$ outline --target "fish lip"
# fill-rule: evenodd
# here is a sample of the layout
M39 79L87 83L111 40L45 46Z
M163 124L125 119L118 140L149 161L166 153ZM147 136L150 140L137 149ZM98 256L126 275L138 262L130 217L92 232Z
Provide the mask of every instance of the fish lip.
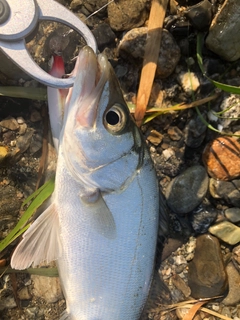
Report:
M75 77L73 88L70 89L68 98L67 99L67 104L69 107L69 111L76 106L75 120L75 124L79 127L92 128L96 122L98 107L99 100L100 100L103 89L108 77L109 63L106 56L101 54L97 56L91 48L86 45L80 52L78 57L76 63L75 67L71 75Z

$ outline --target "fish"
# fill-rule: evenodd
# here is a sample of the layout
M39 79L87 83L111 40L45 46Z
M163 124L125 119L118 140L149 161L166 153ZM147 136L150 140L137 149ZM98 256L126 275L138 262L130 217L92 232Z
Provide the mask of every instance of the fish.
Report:
M15 269L25 269L32 265L36 266L43 261L49 262L56 260L64 296L66 300L66 309L60 320L138 320L145 304L153 276L159 219L159 193L157 177L146 143L127 106L114 71L104 53L96 55L88 45L80 51L72 74L75 78L73 87L69 90L59 140L58 156L54 190L49 207L35 220L26 232L12 255L11 266Z

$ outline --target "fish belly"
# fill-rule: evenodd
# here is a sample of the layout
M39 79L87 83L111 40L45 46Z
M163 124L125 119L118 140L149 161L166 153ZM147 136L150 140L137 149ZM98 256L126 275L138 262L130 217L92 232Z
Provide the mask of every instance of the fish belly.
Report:
M116 226L116 235L115 239L109 239L97 232L93 227L87 209L80 205L79 196L79 185L64 168L55 181L58 185L56 199L59 214L61 234L61 238L63 245L62 255L58 262L59 273L67 305L67 311L71 320L138 320L147 297L152 277L154 263L158 224L158 190L155 173L150 160L148 165L143 166L129 186L123 191L105 195L104 199L114 218Z

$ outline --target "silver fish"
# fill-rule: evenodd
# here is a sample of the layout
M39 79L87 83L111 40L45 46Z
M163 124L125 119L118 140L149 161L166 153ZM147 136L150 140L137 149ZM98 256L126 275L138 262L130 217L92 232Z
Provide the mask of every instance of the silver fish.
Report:
M91 48L85 46L79 55L72 75L76 77L73 88L69 91L59 143L59 147L55 186L51 204L29 228L12 256L11 264L13 268L20 269L38 265L43 260L49 261L56 260L67 307L61 319L82 320L138 320L148 295L153 272L158 229L159 193L156 175L149 153L139 130L131 117L113 70L105 56L100 54L97 58Z

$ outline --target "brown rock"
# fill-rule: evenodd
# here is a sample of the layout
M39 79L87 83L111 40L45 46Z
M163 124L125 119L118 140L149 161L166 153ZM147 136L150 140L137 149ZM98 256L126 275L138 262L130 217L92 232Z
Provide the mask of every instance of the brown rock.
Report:
M214 140L207 145L203 153L203 161L209 175L214 178L220 180L225 180L229 181L240 176L240 143L236 140L234 138L225 136L226 137L220 137Z
M227 280L227 276L225 271L224 266L220 245L218 239L208 234L204 234L197 238L195 253L193 260L189 264L188 283L191 289L191 296L195 298L204 298L216 296L224 294L228 286Z
M239 303L240 299L240 275L236 268L234 267L233 263L229 263L226 268L229 280L229 290L228 294L224 300L223 301L224 304L227 305L235 305Z

